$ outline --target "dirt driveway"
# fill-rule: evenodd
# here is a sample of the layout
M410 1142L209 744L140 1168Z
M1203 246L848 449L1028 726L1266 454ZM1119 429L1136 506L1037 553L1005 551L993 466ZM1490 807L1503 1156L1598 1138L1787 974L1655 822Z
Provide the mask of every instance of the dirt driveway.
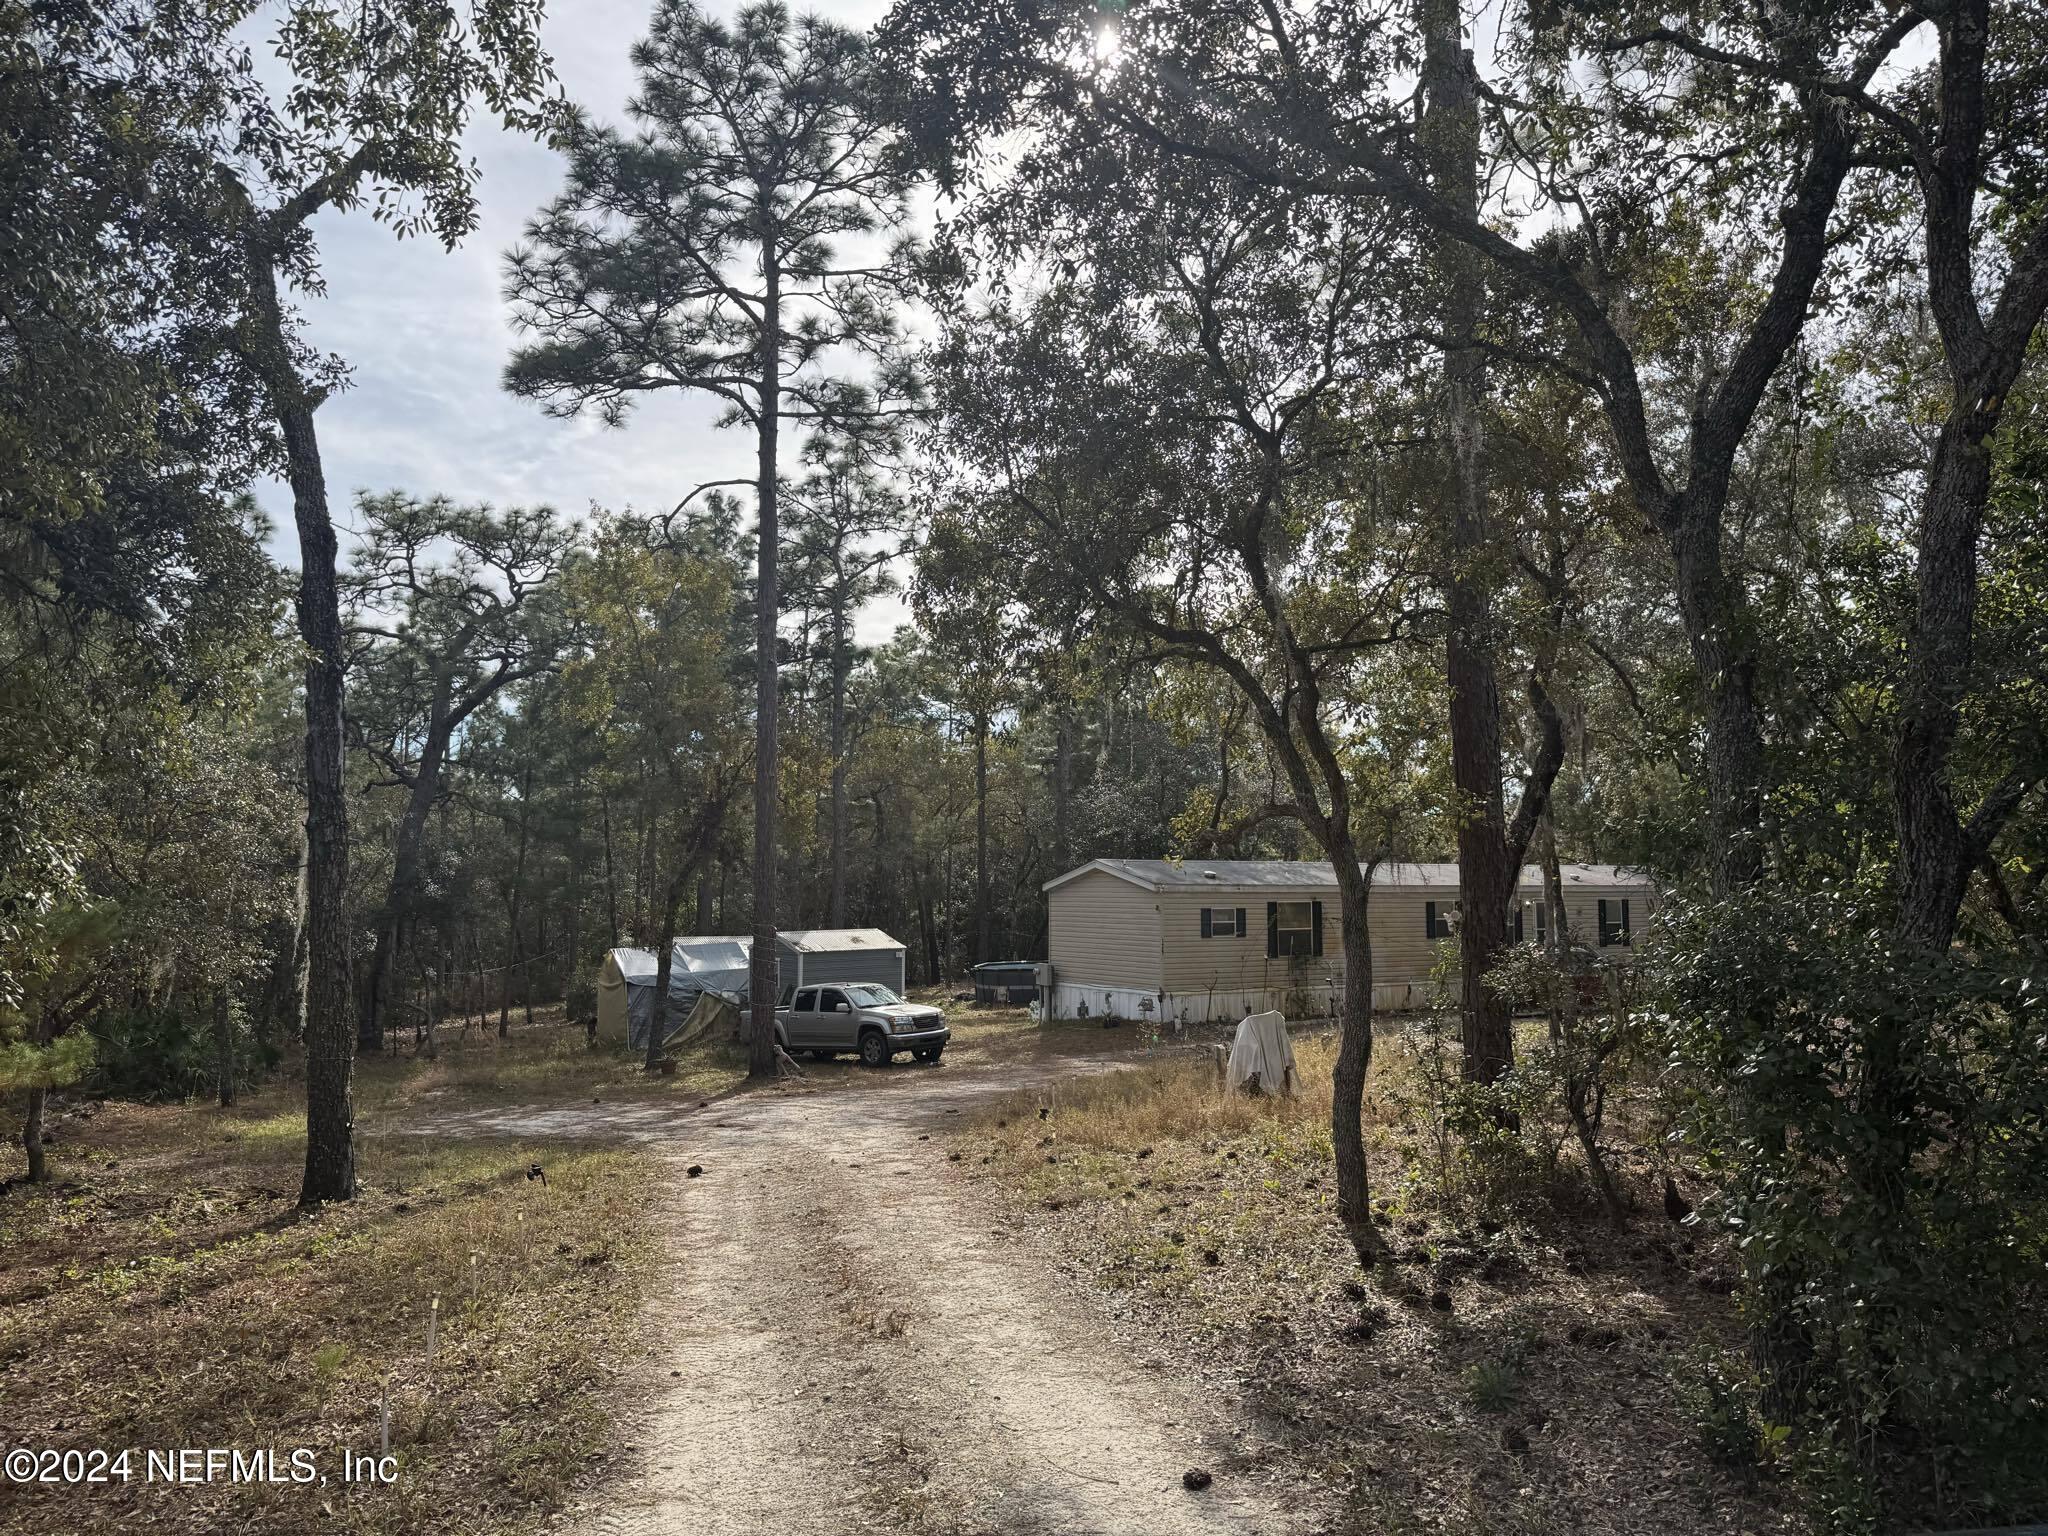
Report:
M855 1531L1157 1535L1300 1532L1310 1522L1284 1512L1285 1490L1262 1480L1248 1430L1212 1392L1150 1367L1081 1300L1062 1291L1048 1259L1025 1248L948 1159L947 1131L978 1105L1016 1087L1116 1065L1096 1058L1007 1070L899 1065L811 1091L754 1095L687 1114L631 1106L477 1112L438 1123L447 1132L628 1136L658 1147L672 1191L665 1223L672 1268L649 1311L644 1413L630 1428L631 1462L567 1517L567 1529L609 1535L682 1532L815 1536ZM1217 1472L1207 1492L1186 1491L1181 1474L1194 1466Z

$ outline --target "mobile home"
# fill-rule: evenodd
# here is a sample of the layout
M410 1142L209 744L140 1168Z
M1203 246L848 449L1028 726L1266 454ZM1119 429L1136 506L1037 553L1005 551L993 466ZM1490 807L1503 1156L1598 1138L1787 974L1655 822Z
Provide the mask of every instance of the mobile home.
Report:
M1232 1019L1271 1008L1295 1017L1333 1014L1341 998L1344 968L1335 877L1327 862L1099 859L1047 882L1049 987L1040 988L1051 1016L1147 1018L1185 1022ZM1399 863L1376 869L1369 905L1375 1008L1417 1008L1427 1001L1437 943L1454 935L1460 918L1458 869L1454 863ZM1574 941L1606 950L1627 946L1649 917L1657 892L1646 874L1612 865L1564 865L1561 871L1569 929ZM1516 936L1535 942L1546 936L1548 919L1540 867L1526 865L1510 915Z

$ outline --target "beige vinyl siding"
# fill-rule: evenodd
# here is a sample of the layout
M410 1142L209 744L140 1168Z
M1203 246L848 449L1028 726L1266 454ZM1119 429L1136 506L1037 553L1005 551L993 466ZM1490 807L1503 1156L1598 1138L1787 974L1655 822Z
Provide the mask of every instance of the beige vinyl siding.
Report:
M1270 889L1247 891L1166 891L1156 897L1161 925L1162 991L1175 994L1285 988L1343 976L1344 966L1337 890L1277 891ZM1436 902L1441 923L1458 901L1457 887L1380 886L1372 889L1369 913L1375 987L1399 984L1421 987L1428 980L1437 955L1426 931L1427 902ZM1311 899L1323 902L1323 954L1299 959L1267 958L1266 914L1269 901ZM1641 886L1567 890L1566 902L1574 936L1589 945L1597 934L1597 899L1630 897L1633 930L1640 935L1646 915L1649 892ZM1201 913L1204 908L1244 908L1249 932L1232 938L1201 937ZM1532 905L1541 895L1538 887L1525 887L1521 898ZM1525 919L1525 937L1534 941L1534 910Z
M1376 986L1397 982L1419 985L1427 981L1436 956L1426 930L1427 902L1436 902L1439 922L1456 907L1459 892L1455 886L1374 888L1370 911ZM1632 938L1639 944L1651 914L1655 891L1644 885L1571 885L1563 892L1573 942L1597 949L1599 900L1629 900ZM1541 884L1524 883L1515 899L1524 907L1523 939L1531 944L1537 940L1536 907L1545 900Z
M1056 982L1158 991L1161 979L1160 902L1165 898L1107 873L1093 870L1056 888L1049 897L1047 957L1054 969Z
M1654 909L1657 892L1651 887L1639 885L1570 885L1564 893L1571 938L1576 943L1599 951L1598 906L1602 899L1609 901L1618 921L1618 903L1626 899L1630 904L1630 931L1633 944L1641 944ZM1520 897L1529 909L1524 920L1524 937L1532 943L1536 937L1534 908L1545 900L1541 886L1524 885Z
M1437 901L1440 915L1457 899L1456 887L1446 889L1375 885L1368 901L1368 918L1373 958L1373 979L1376 991L1398 984L1418 988L1426 984L1435 961L1434 947L1425 930L1426 902Z
M1294 986L1324 987L1331 977L1341 977L1344 968L1335 889L1275 891L1175 890L1158 895L1164 992L1177 994L1213 992L1227 994L1258 989L1285 990ZM1323 908L1323 954L1293 958L1267 957L1267 906L1270 901L1321 901ZM1201 936L1201 913L1204 908L1245 910L1248 932L1231 938Z
M1058 886L1049 895L1048 956L1061 986L1119 989L1119 1009L1135 1006L1122 992L1168 996L1170 1009L1201 1011L1200 999L1224 1000L1264 992L1276 999L1292 991L1320 994L1341 986L1344 968L1337 890L1310 886L1147 889L1094 869ZM1454 884L1373 886L1369 912L1376 996L1383 1007L1422 1007L1437 953L1424 927L1426 903L1436 902L1440 918L1455 909L1459 888ZM1639 943L1653 911L1656 891L1645 884L1572 884L1564 892L1573 936L1581 944L1596 945L1598 901L1630 900L1632 933ZM1267 958L1266 915L1269 901L1320 900L1323 908L1323 953L1296 958ZM1204 908L1244 910L1246 931L1229 937L1202 937L1201 913ZM1523 936L1531 943L1536 939L1534 907L1542 898L1540 881L1525 881L1517 896L1527 909ZM1092 1009L1106 1006L1103 999L1090 999Z
M1173 994L1285 988L1305 982L1319 985L1344 971L1337 890L1267 890L1240 891L1166 891L1157 896L1163 962L1161 990ZM1427 983L1437 955L1426 930L1427 903L1436 903L1440 923L1452 912L1459 898L1456 886L1374 886L1368 910L1375 987L1397 984L1420 987ZM1323 902L1323 954L1299 960L1267 958L1266 915L1268 901L1311 898ZM1639 943L1648 919L1654 892L1646 886L1568 887L1565 904L1575 942L1596 945L1598 900L1630 900L1632 933ZM1200 917L1204 908L1244 908L1249 932L1234 938L1202 938ZM1524 920L1524 939L1536 940L1534 905L1543 898L1539 885L1524 885L1518 898L1530 908Z

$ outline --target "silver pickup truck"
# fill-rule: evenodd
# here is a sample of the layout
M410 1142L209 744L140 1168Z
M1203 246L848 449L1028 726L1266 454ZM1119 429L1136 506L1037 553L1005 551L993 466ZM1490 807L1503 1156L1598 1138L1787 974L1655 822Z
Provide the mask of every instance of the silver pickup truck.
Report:
M897 1052L908 1050L918 1061L938 1062L950 1035L943 1013L936 1008L908 1003L887 987L871 982L799 987L775 1015L778 1043L790 1053L805 1049L821 1061L844 1052L857 1052L863 1064L885 1066Z

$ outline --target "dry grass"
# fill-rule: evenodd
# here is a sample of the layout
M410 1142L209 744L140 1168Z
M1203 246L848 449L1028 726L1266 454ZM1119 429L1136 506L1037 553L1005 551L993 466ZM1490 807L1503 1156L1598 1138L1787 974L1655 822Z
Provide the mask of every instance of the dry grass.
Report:
M1073 1021L1033 1022L1025 1008L953 1001L958 987L944 986L911 989L910 1001L943 1008L951 1034L943 1056L946 1068L1015 1068L1035 1064L1131 1052L1143 1042L1131 1026L1112 1029ZM849 1053L821 1063L800 1050L797 1056L805 1091L875 1086L874 1076ZM897 1056L895 1082L915 1080L906 1055Z
M452 1101L472 1109L494 1105L576 1103L599 1097L612 1101L692 1103L736 1092L747 1080L744 1050L728 1042L694 1044L679 1051L673 1076L647 1075L641 1057L614 1043L590 1044L583 1029L563 1020L561 1005L537 1010L533 1027L515 1024L508 1038L499 1039L492 1018L465 1034L455 1020L439 1031L439 1056L431 1062L414 1055L409 1037L401 1053L358 1060L357 1109L373 1123L380 1113L408 1114Z
M632 1339L650 1267L648 1213L655 1193L641 1153L584 1146L369 1135L359 1138L360 1199L301 1218L293 1208L303 1151L302 1112L288 1084L229 1109L82 1104L55 1121L54 1185L0 1187L0 1414L10 1446L135 1449L134 1477L125 1486L0 1488L0 1531L501 1531L535 1523L608 1448L607 1383ZM374 1111L401 1108L434 1091L456 1102L558 1088L547 1075L558 1046L537 1030L496 1054L448 1051L438 1065L366 1062L361 1097ZM142 1452L183 1447L314 1451L324 1486L167 1486L145 1482ZM375 1452L386 1387L399 1474L393 1486L342 1482L341 1451ZM425 1352L431 1301L441 1297L434 1359ZM0 1181L21 1174L17 1148Z
M1665 1222L1647 1160L1628 1168L1643 1209L1626 1232L1613 1231L1570 1189L1462 1211L1442 1208L1419 1175L1422 1151L1397 1107L1416 1095L1415 1056L1400 1039L1382 1041L1367 1102L1376 1203L1400 1261L1363 1277L1336 1227L1327 1114L1332 1039L1296 1042L1307 1091L1299 1101L1224 1097L1207 1061L1182 1059L1018 1095L961 1136L964 1167L1000 1187L1048 1247L1078 1262L1108 1306L1200 1378L1236 1382L1273 1444L1246 1456L1282 1455L1326 1507L1333 1531L1609 1534L1666 1528L1735 1533L1795 1527L1785 1490L1713 1464L1682 1404L1694 1350L1738 1343L1728 1260L1704 1235Z
M910 1000L944 1009L951 1034L945 1059L963 1066L991 1062L1018 1064L1058 1057L1085 1056L1128 1051L1141 1042L1135 1025L1106 1028L1100 1023L1070 1020L1034 1021L1025 1007L954 1001L958 987L914 988Z

